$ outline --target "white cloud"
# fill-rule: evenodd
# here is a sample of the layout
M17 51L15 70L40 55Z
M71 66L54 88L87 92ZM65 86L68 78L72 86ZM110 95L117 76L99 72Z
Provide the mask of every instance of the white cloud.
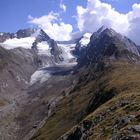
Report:
M29 17L29 23L36 25L43 29L50 37L56 40L69 40L71 38L71 34L73 29L72 25L68 24L66 24L63 22L61 20L58 13L51 12L47 15L45 15L38 18L34 18L30 16Z
M123 14L115 10L110 4L104 3L99 0L87 0L87 4L86 8L84 8L81 6L77 6L77 15L76 17L77 21L77 25L80 31L83 32L94 32L103 25L105 25L114 29L118 32L119 32L129 37L138 44L140 44L140 38L139 40L140 32L140 26L139 28L140 22L140 4L135 4L132 6L132 10L125 14Z
M87 4L86 8L85 8L81 6L77 6L77 15L75 16L77 21L77 26L80 32L72 33L73 29L72 25L64 23L60 17L61 12L57 13L51 12L47 15L46 15L36 18L29 16L29 21L32 25L36 25L45 30L46 33L52 38L56 40L68 40L72 38L78 37L80 35L85 32L91 32L91 33L96 31L103 25L105 25L114 29L118 32L132 39L135 43L140 44L140 38L139 40L140 32L140 26L139 28L140 22L140 4L136 4L132 5L132 10L125 14L119 12L110 5L111 4L104 3L99 0L87 0ZM61 0L59 5L61 9L62 9L64 13L66 11L66 7L63 3L63 0Z
M61 0L60 3L59 7L60 5L60 8L64 11L62 12L66 12L67 7L66 6L63 2L63 0Z
M127 14L129 22L129 24L128 33L127 33L129 37L133 40L138 44L140 45L140 37L139 39L140 35L140 4L134 4L132 7L132 11L131 11Z

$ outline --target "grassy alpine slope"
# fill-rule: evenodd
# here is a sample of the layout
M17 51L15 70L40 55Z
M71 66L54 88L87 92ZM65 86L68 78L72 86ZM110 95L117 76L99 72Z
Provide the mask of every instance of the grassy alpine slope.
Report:
M107 139L125 137L125 134L135 135L139 132L134 128L140 123L140 111L139 113L140 107L140 66L133 63L129 63L124 61L115 62L111 63L106 67L102 73L88 73L90 76L90 80L86 75L86 79L80 80L79 83L79 87L75 87L76 90L72 91L70 96L66 97L59 103L55 113L49 118L43 128L41 128L38 132L31 140L54 140L60 138L60 136L66 133L62 138L63 139L68 138L66 139L71 140L75 139L78 140L82 137L87 137L90 139ZM95 97L98 93L98 98ZM94 77L91 79L91 75ZM109 96L111 98L105 98ZM87 113L89 115L86 117Z
M88 138L92 140L102 140L100 139L106 140L113 139L111 140L122 139L138 139L140 136L139 137L140 117L140 82L140 66L128 63L126 63L118 62L113 64L113 68L112 71L105 76L100 79L100 82L108 81L104 86L104 91L108 91L113 88L114 90L114 87L117 94L112 98L111 99L100 106L95 110L88 115L84 120L80 122L80 124L76 126L72 129L66 134L65 135L66 136L68 140L79 139L82 137ZM63 137L62 139L64 139L64 135ZM94 102L96 102L95 99Z

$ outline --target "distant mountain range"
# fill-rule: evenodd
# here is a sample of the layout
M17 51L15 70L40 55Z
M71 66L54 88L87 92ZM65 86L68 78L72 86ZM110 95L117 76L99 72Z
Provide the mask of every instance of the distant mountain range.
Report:
M12 140L91 140L136 140L140 139L140 71L140 47L128 38L118 33L113 29L103 26L93 34L87 33L76 39L68 41L58 41L51 38L41 29L26 29L20 30L15 33L0 33L0 120L0 139Z

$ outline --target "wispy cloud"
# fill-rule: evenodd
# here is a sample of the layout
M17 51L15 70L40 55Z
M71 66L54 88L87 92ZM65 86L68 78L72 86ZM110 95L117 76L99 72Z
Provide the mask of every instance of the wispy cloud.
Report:
M60 6L59 4L60 8L64 11L62 12L66 12L67 7L66 6L63 1L64 0L60 0Z

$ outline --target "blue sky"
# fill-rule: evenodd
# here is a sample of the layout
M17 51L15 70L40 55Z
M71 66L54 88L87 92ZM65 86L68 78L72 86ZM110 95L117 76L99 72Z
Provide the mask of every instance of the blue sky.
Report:
M139 40L140 32L140 0L0 0L0 32L15 32L20 29L37 26L43 29L48 35L54 39L59 40L68 40L72 38L75 38L86 32L92 33L96 31L103 25L105 25L114 29L118 32L132 39L135 43L140 44L140 38Z
M112 6L113 7L118 11L122 13L126 13L132 9L132 5L135 3L140 3L140 0L102 0L100 1L105 2L111 4Z
M29 26L28 22L27 24L28 19L28 15L30 15L34 17L38 17L43 15L47 15L50 11L59 12L60 10L59 3L60 5L60 0L0 0L0 21L0 31L6 31L14 32L20 28L25 28ZM65 0L64 2L67 7L67 11L65 14L61 14L61 15L64 20L64 21L69 23L74 24L74 19L70 17L72 17L72 15L76 14L76 6L79 5L86 5L86 0ZM70 2L71 1L73 2Z
M29 23L27 23L28 19L28 15L30 15L34 17L39 17L43 15L47 15L50 11L59 12L60 10L59 3L60 5L60 0L0 0L0 31L9 32L14 32L21 28L25 28L29 27ZM76 25L76 20L71 16L76 15L76 6L79 5L86 7L87 0L63 0L64 3L67 7L67 12L61 14L61 17L65 23L69 23L73 25L74 29ZM139 3L140 0L102 0L102 2L106 2L111 4L117 11L124 13L126 13L131 10L132 6L132 4L137 3Z

